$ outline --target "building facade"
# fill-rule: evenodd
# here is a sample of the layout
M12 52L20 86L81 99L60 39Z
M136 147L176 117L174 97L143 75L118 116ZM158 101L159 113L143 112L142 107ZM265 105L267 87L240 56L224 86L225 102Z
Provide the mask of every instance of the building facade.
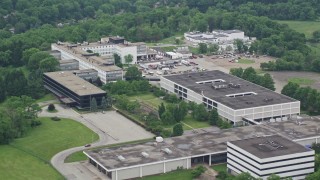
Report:
M51 72L43 74L43 80L45 88L47 89L56 95L62 103L82 109L90 108L91 99L95 98L99 107L100 107L102 98L106 96L106 92L88 82L69 71L64 72L63 70L59 72Z
M80 70L93 69L97 71L99 77L103 83L107 83L112 81L121 80L123 79L123 73L122 69L114 65L110 65L108 64L109 58L107 58L107 60L102 57L92 56L87 56L88 53L83 49L84 47L80 45L60 44L52 44L51 46L52 50L60 51L61 53L61 59L63 60L70 59L74 59L78 61L79 63L79 68Z
M283 178L291 178L295 180L305 179L306 176L314 172L315 160L315 151L298 144L275 134L274 136L264 137L235 141L227 143L227 164L228 172L235 175L245 172L249 173L254 177L266 180L270 175L275 174Z
M178 75L164 76L161 77L160 85L162 89L170 93L173 93L185 101L191 101L200 104L204 104L209 110L214 108L218 110L219 115L232 122L235 126L245 124L243 123L255 124L264 121L278 121L285 120L292 115L296 115L300 113L300 101L295 100L244 80L220 71L209 71L205 72L201 72Z

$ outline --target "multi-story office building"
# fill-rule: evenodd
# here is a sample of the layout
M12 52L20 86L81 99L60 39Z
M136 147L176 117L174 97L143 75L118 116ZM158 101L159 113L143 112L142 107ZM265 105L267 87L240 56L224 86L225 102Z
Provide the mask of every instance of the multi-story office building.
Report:
M177 94L181 99L194 102L200 104L204 104L209 110L214 108L218 110L219 115L232 122L235 126L242 125L245 123L256 124L262 121L278 121L285 120L292 115L296 115L300 113L300 101L291 98L275 92L242 79L228 74L221 71L217 71L193 72L186 74L163 76L161 78L160 84L161 88L170 93Z
M245 172L249 173L254 177L266 180L270 175L275 174L283 178L291 178L294 180L304 179L309 174L314 172L315 160L315 154L314 150L305 147L297 143L291 141L278 135L272 135L274 136L259 137L248 139L229 142L227 144L227 164L228 172L235 175Z
M43 78L45 88L53 93L64 103L71 106L75 106L78 108L82 109L86 108L90 108L90 103L93 98L95 98L99 107L101 104L101 99L106 96L106 92L77 76L70 71L60 71L58 72L54 72L44 73Z
M83 49L88 46L84 46L75 44L62 43L58 43L56 44L52 44L51 48L54 50L60 51L62 60L69 59L74 59L78 61L79 63L79 70L93 69L97 71L100 78L103 83L107 83L109 82L123 79L123 73L122 69L114 65L113 64L113 56L111 55L97 56L94 52L96 51L90 52L86 51L90 49ZM99 50L100 46L96 46L95 50Z

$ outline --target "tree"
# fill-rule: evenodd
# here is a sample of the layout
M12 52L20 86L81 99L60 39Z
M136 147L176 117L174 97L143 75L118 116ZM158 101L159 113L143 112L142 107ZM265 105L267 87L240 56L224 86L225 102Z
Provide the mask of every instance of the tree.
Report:
M315 42L319 42L320 40L320 30L316 30L318 31L315 31L312 33L312 37Z
M181 123L176 124L173 128L172 135L173 136L179 136L183 135L183 127Z
M207 53L207 44L203 43L199 43L199 53L203 54L206 53Z
M306 178L306 180L315 180L320 179L320 170L319 170L315 172L311 174L309 174Z
M163 123L163 124L168 125L173 124L175 122L174 119L174 118L172 114L169 110L166 110L162 115L161 119Z
M48 107L48 111L55 111L55 107L54 104L49 104Z
M115 62L115 65L121 68L123 67L122 63L121 62L121 58L118 54L114 53L116 54L113 54Z
M142 79L142 74L138 69L136 66L131 66L133 67L129 67L126 72L125 75L125 79L129 81L138 80Z
M281 92L281 94L283 94L290 97L294 97L294 95L299 88L299 85L295 83L289 82L288 84L284 86Z
M101 107L104 111L105 110L108 108L108 104L105 96L103 96L101 102Z
M203 104L199 104L199 106L198 104L196 108L192 113L193 116L196 120L201 121L207 121L208 115L208 113L205 106Z
M210 44L208 48L208 52L211 53L216 54L219 50L219 45L217 44Z
M95 112L98 110L98 107L96 99L93 97L90 102L90 111Z
M158 114L161 119L162 114L164 113L166 109L165 108L164 103L160 103L162 104L158 107Z
M237 48L237 50L240 54L241 53L245 52L244 43L242 40L238 39L237 38L234 42L234 44Z
M281 180L280 176L273 174L271 175L266 179L269 180Z
M127 54L129 55L124 56L125 62L127 64L129 64L133 62L133 56L131 54Z
M209 118L209 123L212 125L217 125L217 123L219 119L219 115L216 109L212 109L209 113L208 120Z
M242 78L243 73L243 69L240 67L238 68L231 68L230 70L230 74L236 76L240 78Z
M275 84L270 74L269 73L265 73L267 74L264 74L262 81L262 84L260 84L264 87L274 91L275 89L274 83Z
M192 178L197 178L203 173L206 171L206 168L200 165L201 166L197 166L193 171L192 169L191 175L192 173Z

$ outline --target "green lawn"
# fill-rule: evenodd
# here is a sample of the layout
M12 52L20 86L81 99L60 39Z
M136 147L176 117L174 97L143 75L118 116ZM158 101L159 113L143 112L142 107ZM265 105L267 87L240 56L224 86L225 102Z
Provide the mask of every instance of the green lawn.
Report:
M218 172L226 172L227 170L227 164L220 164L212 166L212 170L213 169Z
M188 114L183 121L183 122L196 129L198 128L202 128L209 127L211 126L206 120L205 122L197 121L195 119L194 120L190 114ZM184 125L183 128L184 126L184 130L190 130L191 128Z
M162 103L164 103L166 106L166 102L158 97L157 97L150 93L146 93L148 94L143 94L132 96L129 97L129 100L135 100L142 101L147 104L151 106L152 106L157 109L161 104Z
M0 158L1 162L0 169L0 179L17 180L25 179L40 180L44 179L51 180L63 180L64 178L49 164L44 162L33 156L29 155L29 154L17 149L7 145L2 145L0 148Z
M192 180L192 173L191 175L192 170L190 169L188 170L182 170L174 171L164 174L157 175L153 176L151 176L140 178L142 180Z
M240 59L239 58L238 63L245 64L251 64L255 62L254 60L246 59L242 59L244 58Z
M43 102L51 100L55 100L56 99L54 95L50 93L48 94L47 94L41 98L36 100L36 103Z
M39 118L42 123L42 125L31 130L26 137L17 139L9 145L4 145L0 146L0 158L1 162L0 169L0 179L40 179L50 179L54 180L59 179L64 179L57 171L48 164L52 156L61 151L70 148L87 144L98 139L99 136L83 125L72 120L65 119L61 119L61 121L53 121L48 118Z
M295 77L291 77L293 78L289 78L288 81L294 83L301 85L311 85L315 83L315 80L305 78Z
M301 33L304 33L308 39L312 37L312 33L317 30L320 30L320 22L312 21L276 21L283 24L286 24L291 28Z

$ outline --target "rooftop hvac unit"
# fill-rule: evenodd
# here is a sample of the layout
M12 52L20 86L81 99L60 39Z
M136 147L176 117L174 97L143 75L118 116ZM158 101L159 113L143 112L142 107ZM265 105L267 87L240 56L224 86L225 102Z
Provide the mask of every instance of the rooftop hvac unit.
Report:
M164 152L168 154L172 154L172 151L168 148L166 148L162 150L164 151Z
M150 157L149 156L149 154L145 152L142 152L141 155L146 158Z
M163 138L160 136L158 137L156 137L156 142L159 143L163 142Z
M117 156L117 158L121 161L125 161L125 158L121 155Z

